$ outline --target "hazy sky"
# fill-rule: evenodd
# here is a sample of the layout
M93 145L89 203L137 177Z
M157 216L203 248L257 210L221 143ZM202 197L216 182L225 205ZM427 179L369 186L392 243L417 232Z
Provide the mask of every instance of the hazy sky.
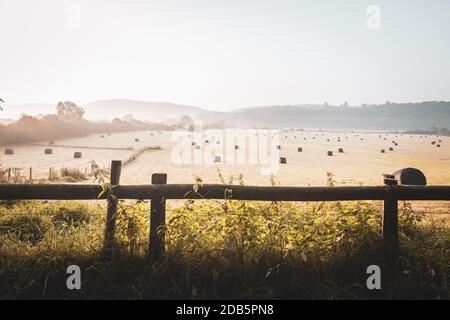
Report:
M69 99L81 104L99 99L122 98L172 102L222 110L248 106L327 102L337 104L347 101L351 104L437 100L450 100L450 0L387 0L268 1L198 0L125 1L77 0L0 0L0 96L12 103L51 102ZM367 11L370 5L376 5L375 10ZM380 11L380 20L376 18L377 7Z

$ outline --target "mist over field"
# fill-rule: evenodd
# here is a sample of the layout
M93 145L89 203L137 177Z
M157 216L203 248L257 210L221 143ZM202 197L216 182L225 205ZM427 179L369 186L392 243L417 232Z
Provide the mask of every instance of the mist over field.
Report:
M409 103L394 103L388 102L380 105L366 104L359 106L349 106L348 103L335 106L327 104L319 105L307 105L303 104L295 105L255 107L243 108L226 112L219 112L197 107L165 102L150 102L121 99L112 99L88 103L82 106L85 111L85 118L94 121L111 121L115 118L121 118L129 116L142 121L173 123L179 120L184 116L188 116L195 120L200 121L205 125L214 125L222 127L262 127L339 129L382 130L399 130L428 129L432 127L445 128L450 122L450 102L442 101L436 101ZM22 114L36 116L54 113L55 104L38 104L16 105L5 104L4 111L0 116L6 122L19 119Z
M220 313L242 318L278 319L283 314L306 314L298 300L450 299L450 0L169 0L124 1L110 0L0 0L0 299L68 299L157 300L146 312L184 318L212 318ZM165 305L159 300L175 300Z

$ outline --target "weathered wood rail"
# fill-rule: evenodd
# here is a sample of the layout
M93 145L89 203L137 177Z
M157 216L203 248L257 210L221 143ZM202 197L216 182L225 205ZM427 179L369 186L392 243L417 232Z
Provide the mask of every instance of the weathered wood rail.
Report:
M450 200L450 186L403 186L399 185L389 186L304 187L274 187L209 184L198 186L198 192L193 194L193 184L166 184L162 185L118 185L114 190L115 195L120 199L151 199L157 196L161 196L168 200L173 199L225 199L225 194L229 194L231 200L280 201L345 201L368 200L386 200L390 194L398 200L421 200L425 201ZM97 185L83 184L0 184L0 200L102 200L107 199L106 195L99 196L103 187Z
M272 187L211 184L197 185L194 193L194 184L167 184L167 174L154 174L150 185L120 185L121 161L113 161L111 165L111 184L115 188L107 188L112 191L102 194L102 187L98 185L42 184L0 184L0 200L108 200L104 246L106 250L110 250L114 244L115 217L117 213L117 200L122 199L132 199L151 200L150 221L150 253L157 255L164 251L165 201L172 199L217 199L260 201L342 201L375 200L384 201L383 226L383 239L387 257L395 257L399 249L398 230L398 201L406 200L441 201L450 200L450 186L407 186L397 185L395 180L384 178L384 185L377 186L315 187Z

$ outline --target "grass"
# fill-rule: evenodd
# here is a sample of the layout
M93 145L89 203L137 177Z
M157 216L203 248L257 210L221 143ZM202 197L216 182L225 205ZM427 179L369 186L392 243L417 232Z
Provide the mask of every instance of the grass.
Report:
M152 146L146 146L134 152L128 157L124 160L122 161L122 165L125 166L137 160L138 157L147 152L149 152L157 150L161 150L163 149L159 146L154 147Z
M83 172L77 168L62 168L60 171L60 175L62 180L66 182L72 183L77 182L84 181L88 179L87 175Z
M384 269L381 242L381 202L354 202L310 203L246 202L225 200L221 201L191 201L169 212L167 223L167 254L157 261L149 260L147 253L149 233L148 222L149 204L144 202L133 203L121 202L116 233L117 244L111 260L102 256L103 227L105 214L104 205L79 202L48 202L26 201L0 203L0 299L35 298L82 298L173 299L177 298L200 299L393 299L399 298L422 299L449 299L448 285L450 270L450 227L441 220L426 218L415 212L408 203L402 203L400 213L400 232L401 250L398 270L392 278L383 277L383 290L370 291L366 287L367 265L378 264ZM66 288L66 267L72 264L80 265L82 272L82 291L71 291Z
M89 179L89 175L86 175L84 172L77 168L62 168L59 173L54 170L51 171L47 179L34 179L33 182L38 183L43 183L48 181L53 182L59 182L72 183L81 182ZM0 183L10 183L14 184L19 183L29 183L29 180L25 176L22 169L16 169L11 171L11 175L8 180L8 173L7 169L2 169L0 166Z

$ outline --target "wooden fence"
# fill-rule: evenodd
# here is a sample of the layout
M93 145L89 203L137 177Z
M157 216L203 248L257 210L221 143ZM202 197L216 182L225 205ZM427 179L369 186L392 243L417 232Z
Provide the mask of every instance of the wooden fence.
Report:
M272 187L211 184L199 185L195 193L193 184L167 184L167 174L153 174L150 185L120 185L122 161L111 161L110 184L114 188L107 188L109 191L101 195L103 186L97 185L41 184L0 184L0 200L108 200L105 228L104 249L109 252L114 245L115 219L117 212L117 200L122 199L130 199L151 200L150 217L150 253L157 256L165 251L164 233L166 210L166 200L175 199L217 199L270 201L340 201L379 200L384 201L383 226L383 241L387 256L390 260L395 259L399 249L398 226L398 201L407 200L422 200L426 201L445 200L450 200L450 186L407 186L397 185L397 181L389 177L384 178L384 185L378 186L322 187Z

